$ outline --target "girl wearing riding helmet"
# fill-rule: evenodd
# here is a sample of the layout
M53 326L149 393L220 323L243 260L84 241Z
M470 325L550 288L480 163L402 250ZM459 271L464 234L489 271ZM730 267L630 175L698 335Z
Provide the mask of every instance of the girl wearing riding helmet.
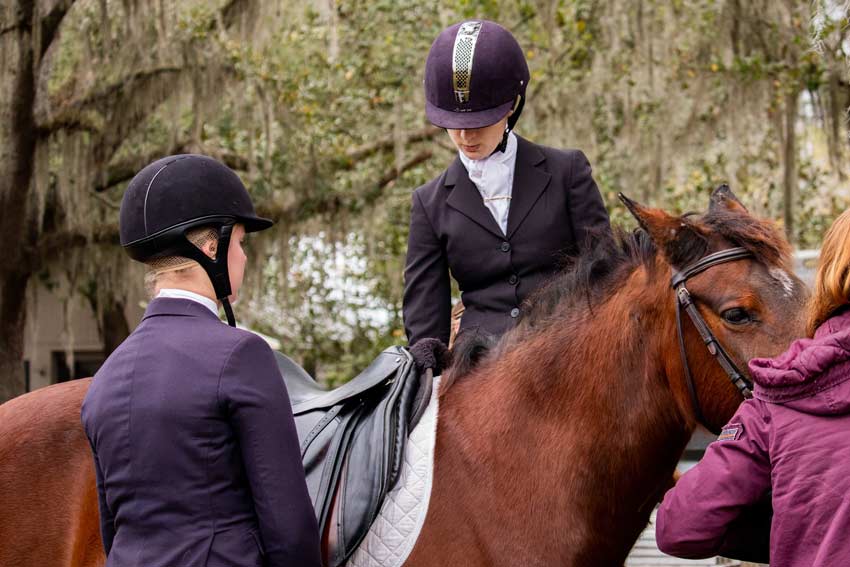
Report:
M714 443L710 444L704 458L667 493L657 516L656 534L660 550L687 559L714 556L741 537L731 525L763 498L770 497L773 508L769 556L770 564L786 567L831 567L850 564L850 451L850 316L850 211L843 212L828 231L821 251L814 292L809 309L809 337L795 341L785 353L773 359L754 359L748 364L754 384L753 399L745 401Z
M236 327L229 301L237 296L247 261L241 243L245 233L266 229L273 223L257 216L245 187L235 172L207 156L179 155L158 160L137 173L124 195L120 213L120 241L131 257L150 266L156 294L138 327L112 354L97 373L82 405L82 420L94 454L103 541L108 566L131 565L182 567L248 565L265 566L320 565L318 528L306 485L289 399L270 348L260 337ZM222 324L217 313L222 303L231 326Z
M585 155L577 150L559 150L534 144L512 133L524 105L529 73L524 53L510 32L493 22L478 20L456 24L443 31L435 40L427 57L425 72L426 115L433 124L446 129L459 154L443 173L414 192L406 263L403 311L406 330L410 345L427 338L448 342L450 337L451 287L449 273L457 280L465 308L460 325L461 331L474 328L499 336L515 324L523 308L523 301L557 270L563 256L575 253L590 232L610 231L608 216Z

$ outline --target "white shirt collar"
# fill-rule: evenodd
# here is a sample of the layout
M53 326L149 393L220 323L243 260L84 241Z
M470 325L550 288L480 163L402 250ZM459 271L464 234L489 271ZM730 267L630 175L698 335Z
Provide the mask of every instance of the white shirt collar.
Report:
M514 132L509 132L505 152L497 152L481 160L472 160L459 151L459 156L468 173L469 177L480 193L484 204L489 210L504 234L507 234L507 227L516 161L518 143Z
M207 297L187 290L170 288L164 288L159 291L156 297L186 299L194 301L201 304L207 308L217 317L219 317L219 312L217 302Z

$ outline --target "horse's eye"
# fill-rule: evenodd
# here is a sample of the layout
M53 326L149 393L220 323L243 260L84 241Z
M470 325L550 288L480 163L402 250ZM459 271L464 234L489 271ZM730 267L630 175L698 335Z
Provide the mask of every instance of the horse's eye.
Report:
M730 324L739 325L745 324L751 321L751 318L748 312L742 308L734 308L724 311L722 314L723 319Z

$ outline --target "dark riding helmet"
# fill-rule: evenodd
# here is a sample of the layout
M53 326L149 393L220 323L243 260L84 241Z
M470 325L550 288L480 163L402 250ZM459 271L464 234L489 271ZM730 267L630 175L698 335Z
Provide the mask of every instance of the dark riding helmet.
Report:
M473 20L456 24L442 31L432 45L426 61L425 80L426 116L435 126L451 129L469 129L485 127L498 122L513 108L514 112L508 121L508 130L513 128L521 113L530 76L524 53L511 33L496 23L484 20Z
M230 238L234 224L243 224L247 232L261 231L272 226L273 222L256 215L252 202L242 181L231 169L214 159L203 155L185 154L162 158L146 166L132 179L125 192L121 204L119 226L121 244L132 258L141 262L149 262L172 256L181 256L197 261L209 276L218 299L222 301L230 324L235 325L232 310L227 299L231 293L227 259ZM210 258L187 239L186 234L192 229L209 226L217 230L219 243L215 260Z

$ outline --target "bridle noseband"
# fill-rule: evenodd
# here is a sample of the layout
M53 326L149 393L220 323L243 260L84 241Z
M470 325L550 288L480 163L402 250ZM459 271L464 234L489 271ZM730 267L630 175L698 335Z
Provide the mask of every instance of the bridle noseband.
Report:
M719 342L699 312L685 284L688 279L719 264L752 257L752 253L742 247L736 247L710 254L691 264L680 271L674 271L671 282L676 294L676 320L680 355L683 363L686 381L697 420L706 425L701 409L687 358L682 327L681 310L685 310L702 338L709 352L717 361L744 398L748 399L752 397L752 383L741 372L735 363Z

